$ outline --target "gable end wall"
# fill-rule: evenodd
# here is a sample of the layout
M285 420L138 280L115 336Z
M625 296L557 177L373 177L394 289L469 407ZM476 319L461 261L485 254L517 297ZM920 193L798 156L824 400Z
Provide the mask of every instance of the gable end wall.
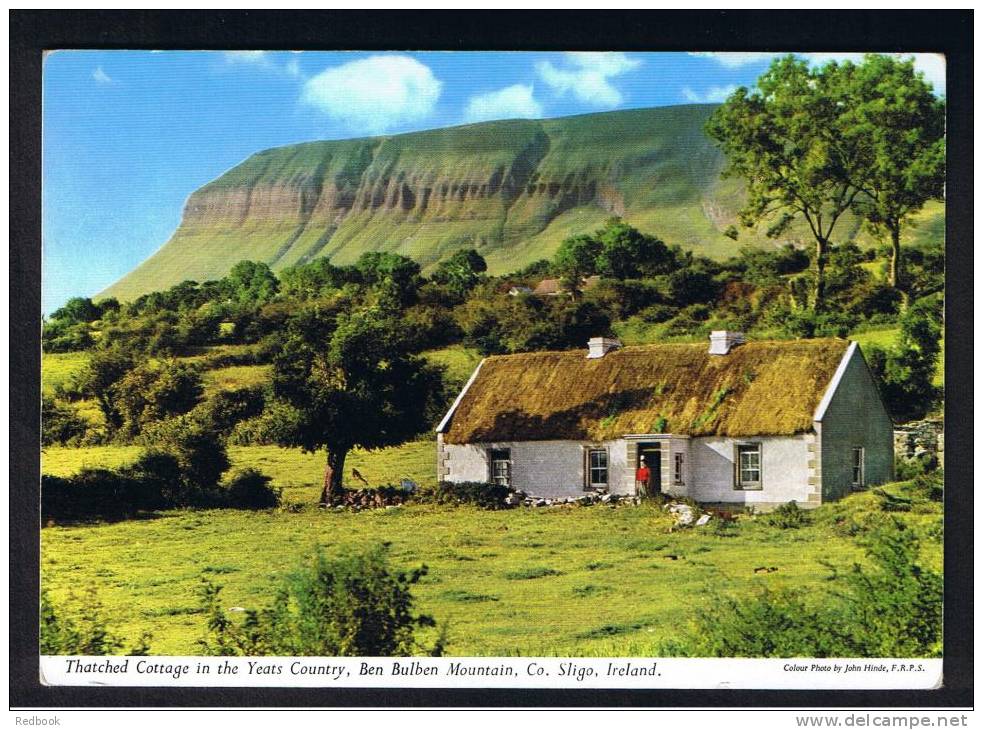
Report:
M852 491L852 451L854 447L863 447L865 451L865 481L867 485L876 485L892 480L894 475L893 424L879 396L875 382L858 347L853 350L840 380L816 428L820 436L822 499L825 501L839 499Z

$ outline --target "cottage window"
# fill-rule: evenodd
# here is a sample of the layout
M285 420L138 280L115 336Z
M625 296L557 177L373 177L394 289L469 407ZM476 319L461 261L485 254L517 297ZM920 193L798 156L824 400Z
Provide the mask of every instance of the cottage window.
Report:
M507 486L511 486L511 458L509 449L490 450L490 470L491 482L498 485Z
M865 455L863 447L854 447L852 451L852 485L856 488L862 488L865 484Z
M735 488L740 489L761 489L761 443L743 444L737 446L736 471L736 481Z
M606 449L591 449L588 456L589 472L588 477L589 485L593 487L598 486L606 486L608 483L608 454Z
M680 453L674 453L674 483L677 485L684 485L684 454Z

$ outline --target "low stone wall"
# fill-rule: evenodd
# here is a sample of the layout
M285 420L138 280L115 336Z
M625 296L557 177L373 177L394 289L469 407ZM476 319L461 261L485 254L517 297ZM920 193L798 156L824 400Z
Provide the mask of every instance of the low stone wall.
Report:
M936 456L941 467L944 462L944 423L939 420L923 420L900 425L894 429L894 449L896 459L902 461L917 460L925 456Z

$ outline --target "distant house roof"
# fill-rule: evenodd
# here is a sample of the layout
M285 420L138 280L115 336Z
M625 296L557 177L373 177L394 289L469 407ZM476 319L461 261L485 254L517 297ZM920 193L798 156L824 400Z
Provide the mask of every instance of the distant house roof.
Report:
M560 279L555 278L541 280L534 289L533 293L537 295L554 295L560 293L563 289Z
M539 282L532 293L539 296L551 296L560 294L566 291L560 278L548 278ZM582 280L582 288L586 290L593 288L601 281L601 277L597 275L593 275Z
M850 344L847 340L819 339L815 340L750 342L736 347L725 355L709 355L706 344L672 344L630 347L612 351L597 359L587 359L585 350L529 353L485 358L442 426L446 443L567 439L600 441L634 433L663 433L747 437L763 435L789 435L811 430L815 412Z

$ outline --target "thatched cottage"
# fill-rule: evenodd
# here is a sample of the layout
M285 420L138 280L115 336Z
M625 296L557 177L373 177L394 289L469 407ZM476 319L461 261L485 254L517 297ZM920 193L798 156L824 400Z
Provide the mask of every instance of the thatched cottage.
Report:
M488 357L481 362L438 427L438 478L443 481L497 482L543 497L572 496L599 489L619 494L663 492L721 506L751 505L765 510L793 500L805 508L842 497L852 490L888 481L893 477L893 426L857 343L838 339L746 342L740 332L712 332L710 344L668 344L621 348L616 339L592 338L587 351L540 352ZM637 481L642 461L648 468L647 484Z

